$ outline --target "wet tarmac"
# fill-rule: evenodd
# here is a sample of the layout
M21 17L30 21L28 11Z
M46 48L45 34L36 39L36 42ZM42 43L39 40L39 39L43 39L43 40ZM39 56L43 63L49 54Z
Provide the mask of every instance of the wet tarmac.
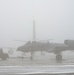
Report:
M24 73L26 70L29 74L29 72L27 71L32 71L32 70L37 72L38 71L39 73L41 69L42 71L40 72L43 72L48 71L49 72L50 71L51 72L55 71L54 72L58 71L56 72L60 71L67 72L68 71L69 72L70 70L70 73L67 73L63 74L65 73L61 74L63 73L59 74L61 73L56 74L56 73L53 74L49 73L51 74L47 73L42 73L38 74L40 73L36 74L37 73L33 74L30 73L32 75L74 75L74 52L65 52L61 55L63 55L63 59L61 63L60 63L56 61L55 56L53 53L48 53L44 55L34 55L34 59L32 60L30 60L29 56L25 56L24 59L20 58L10 58L7 60L0 60L0 75L17 75L22 75L23 71ZM40 68L35 68L35 67L39 67ZM50 69L50 67L52 68L54 69ZM56 67L57 68L54 67L55 65ZM15 71L16 74L14 74ZM18 71L19 74L17 74ZM20 74L20 71L22 73ZM23 75L26 75L26 74L23 74ZM57 67L60 66L59 68ZM68 66L67 68L65 67ZM44 70L43 68L44 66ZM27 75L30 75L28 74Z
M3 75L69 75L70 73L70 75L74 74L74 65L55 65L51 66L0 66L0 75L2 74Z
M60 63L56 61L55 54L51 53L47 53L43 55L34 55L34 56L33 60L30 60L29 56L26 55L24 58L24 59L17 57L10 58L6 60L0 60L0 66L41 66L54 65L60 65L58 64L63 65L74 65L74 52L67 51L63 53L62 52L62 57L63 59L61 63L60 61Z

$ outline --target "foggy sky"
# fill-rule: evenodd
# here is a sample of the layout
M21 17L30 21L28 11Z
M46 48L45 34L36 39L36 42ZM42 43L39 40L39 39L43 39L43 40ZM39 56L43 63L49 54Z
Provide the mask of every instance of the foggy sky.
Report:
M62 42L66 39L74 39L74 0L0 0L0 47L12 46L13 47L19 46L20 45L25 43L14 41L15 40L26 40L24 41L32 40L33 30L33 18L34 16L36 27L36 39L40 40L55 39L50 42Z

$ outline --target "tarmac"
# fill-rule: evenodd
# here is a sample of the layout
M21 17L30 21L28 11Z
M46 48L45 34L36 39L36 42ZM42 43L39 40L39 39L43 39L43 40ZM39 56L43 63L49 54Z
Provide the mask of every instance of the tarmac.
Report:
M0 60L0 66L43 66L56 65L60 65L58 64L63 65L74 65L74 52L66 51L62 53L62 62L57 62L55 56L55 54L51 53L47 53L43 55L39 54L35 54L33 58L33 60L30 60L29 56L30 57L29 55L25 55L24 59L17 57L10 58L6 60Z
M27 75L32 74L30 75L35 74L46 74L44 75L49 74L56 74L60 75L61 74L65 74L72 73L73 75L74 71L74 65L55 65L51 66L0 66L0 75Z
M55 58L55 55L51 53L44 55L35 55L33 60L29 60L31 59L27 56L24 57L24 59L20 58L10 58L7 60L0 60L0 75L20 75L25 74L23 75L29 74L27 75L32 74L32 75L35 74L42 75L40 74L45 75L50 75L51 74L56 75L60 75L61 73L61 75L65 74L66 75L68 73L72 73L72 75L74 75L74 53L72 52L64 52L63 55L63 59L61 63L57 62Z

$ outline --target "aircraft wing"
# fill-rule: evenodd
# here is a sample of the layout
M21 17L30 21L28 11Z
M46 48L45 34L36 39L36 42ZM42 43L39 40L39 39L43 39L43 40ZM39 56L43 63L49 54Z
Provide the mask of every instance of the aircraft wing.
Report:
M50 49L50 44L46 43L34 42L36 43L32 43L26 44L17 48L17 51L27 52L32 51L45 51Z
M50 49L46 52L52 53L61 52L67 50L67 46L63 43L50 43Z
M70 51L74 50L74 40L65 40L64 43L50 43L50 48L51 46L50 50L46 51L49 52L54 52L52 53L60 52L68 50Z

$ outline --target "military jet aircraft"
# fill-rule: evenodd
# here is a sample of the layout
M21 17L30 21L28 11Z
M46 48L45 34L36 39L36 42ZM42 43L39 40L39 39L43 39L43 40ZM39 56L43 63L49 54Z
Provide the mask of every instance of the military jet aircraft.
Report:
M38 51L42 51L40 52L45 51L49 53L53 53L56 54L56 60L62 60L62 54L61 56L62 51L63 51L67 50L67 45L66 45L63 43L51 43L48 41L43 43L43 42L32 41L31 43L30 41L28 42L24 45L17 48L18 51L26 52L30 52L31 54L31 55L30 59L33 60L33 56L34 52Z
M65 51L66 50L66 46L65 43L50 43L49 41L45 42L39 42L41 41L37 42L36 40L36 36L35 27L35 19L33 22L33 41L29 41L25 44L24 45L17 48L17 51L21 51L25 53L28 52L32 53L31 54L31 55L30 59L33 60L33 58L34 52L38 51L42 51L40 52L45 51L51 53L57 54L56 55L56 59L58 60L62 60L62 54L61 56L62 51Z
M29 41L24 45L17 48L18 51L26 52L30 52L31 54L31 55L30 59L33 60L33 56L34 52L38 51L42 51L40 52L45 51L49 53L53 53L56 54L56 59L58 62L62 61L62 52L67 50L71 50L69 51L74 50L74 40L65 40L64 43L50 43L49 41L45 42L41 42L33 41L31 42Z

